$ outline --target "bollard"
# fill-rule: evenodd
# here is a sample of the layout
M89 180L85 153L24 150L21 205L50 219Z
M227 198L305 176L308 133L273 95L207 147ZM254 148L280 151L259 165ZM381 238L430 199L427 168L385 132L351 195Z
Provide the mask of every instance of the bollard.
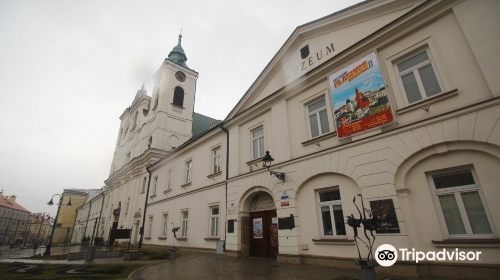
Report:
M179 250L175 247L173 247L169 249L170 253L170 259L173 260L176 258L176 251L177 251Z
M87 248L86 257L86 261L93 261L95 259L97 246L95 245L89 245Z

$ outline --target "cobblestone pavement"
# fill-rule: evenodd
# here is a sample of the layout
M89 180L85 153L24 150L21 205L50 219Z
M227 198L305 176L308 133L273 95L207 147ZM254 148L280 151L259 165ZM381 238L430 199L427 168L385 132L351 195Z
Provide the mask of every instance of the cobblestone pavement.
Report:
M117 264L129 265L134 264L147 265L130 274L128 279L140 280L169 279L235 279L239 280L254 279L271 279L275 280L284 279L288 280L301 279L361 280L361 270L309 265L299 265L280 263L273 259L245 257L241 258L235 258L212 254L202 254L179 252L176 260L132 261L125 261L121 258L98 258L91 262L80 260L71 261L63 260L32 260L26 259L20 260L15 258L25 257L33 255L33 250L15 248L11 249L7 246L0 246L0 262L8 262L21 261L28 264ZM52 255L59 255L71 252L85 251L85 247L75 246L68 247L55 247L51 248ZM377 279L404 280L415 280L420 278L390 277L377 274ZM423 278L429 280L449 280L449 278L434 278ZM43 253L46 248L39 248L36 253ZM102 251L106 247L97 249Z

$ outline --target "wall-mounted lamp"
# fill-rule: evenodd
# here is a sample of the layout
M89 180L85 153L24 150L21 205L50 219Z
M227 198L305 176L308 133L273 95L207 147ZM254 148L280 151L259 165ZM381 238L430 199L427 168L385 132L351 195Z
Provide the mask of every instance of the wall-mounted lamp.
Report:
M263 166L267 168L270 173L270 175L273 175L284 182L285 182L285 173L281 172L270 171L269 169L271 165L274 160L269 153L269 151L266 151L266 155L263 158Z

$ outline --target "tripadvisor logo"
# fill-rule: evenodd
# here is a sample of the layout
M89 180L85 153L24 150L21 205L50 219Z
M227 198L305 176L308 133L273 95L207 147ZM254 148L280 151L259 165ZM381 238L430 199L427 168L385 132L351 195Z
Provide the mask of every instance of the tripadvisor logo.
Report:
M467 260L472 261L479 261L481 252L479 251L471 251L467 252L463 251L459 251L457 247L455 250L449 251L445 249L438 251L431 251L427 252L417 251L415 249L409 250L405 248L400 248L399 251L402 261L414 261L417 263L424 260L431 261L463 261ZM386 267L392 266L396 262L398 258L398 250L390 244L383 244L378 247L375 253L375 258L379 265Z

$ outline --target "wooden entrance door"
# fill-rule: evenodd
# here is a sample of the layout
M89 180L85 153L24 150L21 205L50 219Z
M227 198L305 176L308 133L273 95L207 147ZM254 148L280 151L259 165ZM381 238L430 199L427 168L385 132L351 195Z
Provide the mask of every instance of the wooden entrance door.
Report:
M275 209L270 211L254 212L250 213L250 256L272 258L276 258L278 251L278 236L277 219L277 215ZM273 222L273 217L275 221Z

